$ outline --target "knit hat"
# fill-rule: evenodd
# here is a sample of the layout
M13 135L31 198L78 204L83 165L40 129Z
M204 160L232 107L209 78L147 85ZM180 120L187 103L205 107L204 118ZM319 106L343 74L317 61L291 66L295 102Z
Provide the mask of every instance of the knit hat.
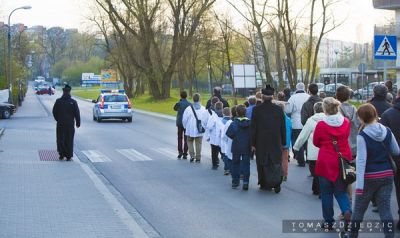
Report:
M296 90L298 91L303 90L301 91L305 91L305 87L304 83L301 82L296 85Z
M379 84L375 86L373 90L375 96L385 97L383 98L385 98L388 92L388 88L384 85L383 84Z
M269 85L265 85L267 86L263 89L262 90L262 94L267 96L271 96L274 95L274 91L276 90Z

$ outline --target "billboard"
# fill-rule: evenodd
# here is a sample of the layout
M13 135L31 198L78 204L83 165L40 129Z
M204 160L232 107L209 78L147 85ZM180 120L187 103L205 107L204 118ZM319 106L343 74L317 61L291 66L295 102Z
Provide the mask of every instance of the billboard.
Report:
M257 87L256 78L256 66L252 64L234 64L232 67L233 73L233 77L234 81L235 89L250 89L255 88Z
M90 80L92 80L94 76L94 73L82 73L82 74L81 78L82 82Z
M101 83L116 83L118 81L117 72L115 70L111 69L105 69L101 70Z

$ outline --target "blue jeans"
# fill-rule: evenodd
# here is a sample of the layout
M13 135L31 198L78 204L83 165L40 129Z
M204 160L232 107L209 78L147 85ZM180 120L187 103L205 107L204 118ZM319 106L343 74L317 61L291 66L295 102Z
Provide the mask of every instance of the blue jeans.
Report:
M232 183L240 184L240 175L242 172L243 176L243 183L245 184L249 184L250 170L250 155L248 154L233 154L231 170L232 179Z
M222 156L224 164L224 170L226 171L230 171L231 169L232 160L228 158L225 154L222 154Z
M322 206L323 217L325 221L331 224L335 221L334 219L333 198L334 195L336 199L343 214L347 212L351 212L350 201L347 192L347 185L343 183L343 181L339 179L336 180L336 182L332 182L323 177L319 177L320 187L320 191Z

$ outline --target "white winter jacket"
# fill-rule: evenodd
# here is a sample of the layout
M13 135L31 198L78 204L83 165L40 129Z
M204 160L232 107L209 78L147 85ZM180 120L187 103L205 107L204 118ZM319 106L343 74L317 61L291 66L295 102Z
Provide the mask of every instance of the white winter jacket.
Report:
M318 122L324 120L326 114L322 113L317 113L308 119L301 132L296 141L294 146L293 147L294 150L299 151L306 141L308 140L307 147L307 160L316 161L318 157L319 148L315 147L313 143L313 136L315 128Z
M209 142L211 145L220 146L221 143L220 130L222 122L220 117L218 117L217 113L211 110L211 114L212 113L208 118L208 121L206 125L206 130L207 138L209 141Z
M185 110L183 114L182 124L186 131L185 134L186 136L194 138L195 137L199 137L203 136L203 134L198 132L196 120L195 116L194 116L192 108L190 106L185 109ZM195 111L198 118L198 119L202 121L202 125L205 129L206 128L206 124L208 120L208 115L209 115L207 111L204 106L194 104Z
M232 146L232 139L226 136L226 132L233 121L232 120L228 120L225 125L222 122L221 124L223 125L221 131L221 151L224 155L228 157L228 159L232 160L232 154L231 150Z
M292 95L288 101L288 102L285 107L285 111L290 117L292 121L292 129L302 129L303 127L302 123L301 122L301 110L304 103L308 100L310 96L307 93L303 92L296 92L296 93Z

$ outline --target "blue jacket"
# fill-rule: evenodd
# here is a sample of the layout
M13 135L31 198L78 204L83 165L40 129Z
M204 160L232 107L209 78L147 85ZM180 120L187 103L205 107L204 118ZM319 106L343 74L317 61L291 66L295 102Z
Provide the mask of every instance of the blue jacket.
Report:
M251 120L252 116L253 110L256 105L248 105L250 106L246 108L246 117Z
M175 104L174 109L176 111L177 111L176 125L179 126L183 126L182 122L183 116L183 114L186 108L191 105L191 103L185 99L180 99L180 101Z
M232 122L227 131L226 134L231 140L232 138L232 148L231 152L234 154L247 154L247 155L251 153L251 140L250 121L248 118L244 117L240 118L237 118Z
M289 149L291 145L292 126L292 124L291 120L287 115L285 112L285 118L286 134L286 144L284 146L285 149Z

